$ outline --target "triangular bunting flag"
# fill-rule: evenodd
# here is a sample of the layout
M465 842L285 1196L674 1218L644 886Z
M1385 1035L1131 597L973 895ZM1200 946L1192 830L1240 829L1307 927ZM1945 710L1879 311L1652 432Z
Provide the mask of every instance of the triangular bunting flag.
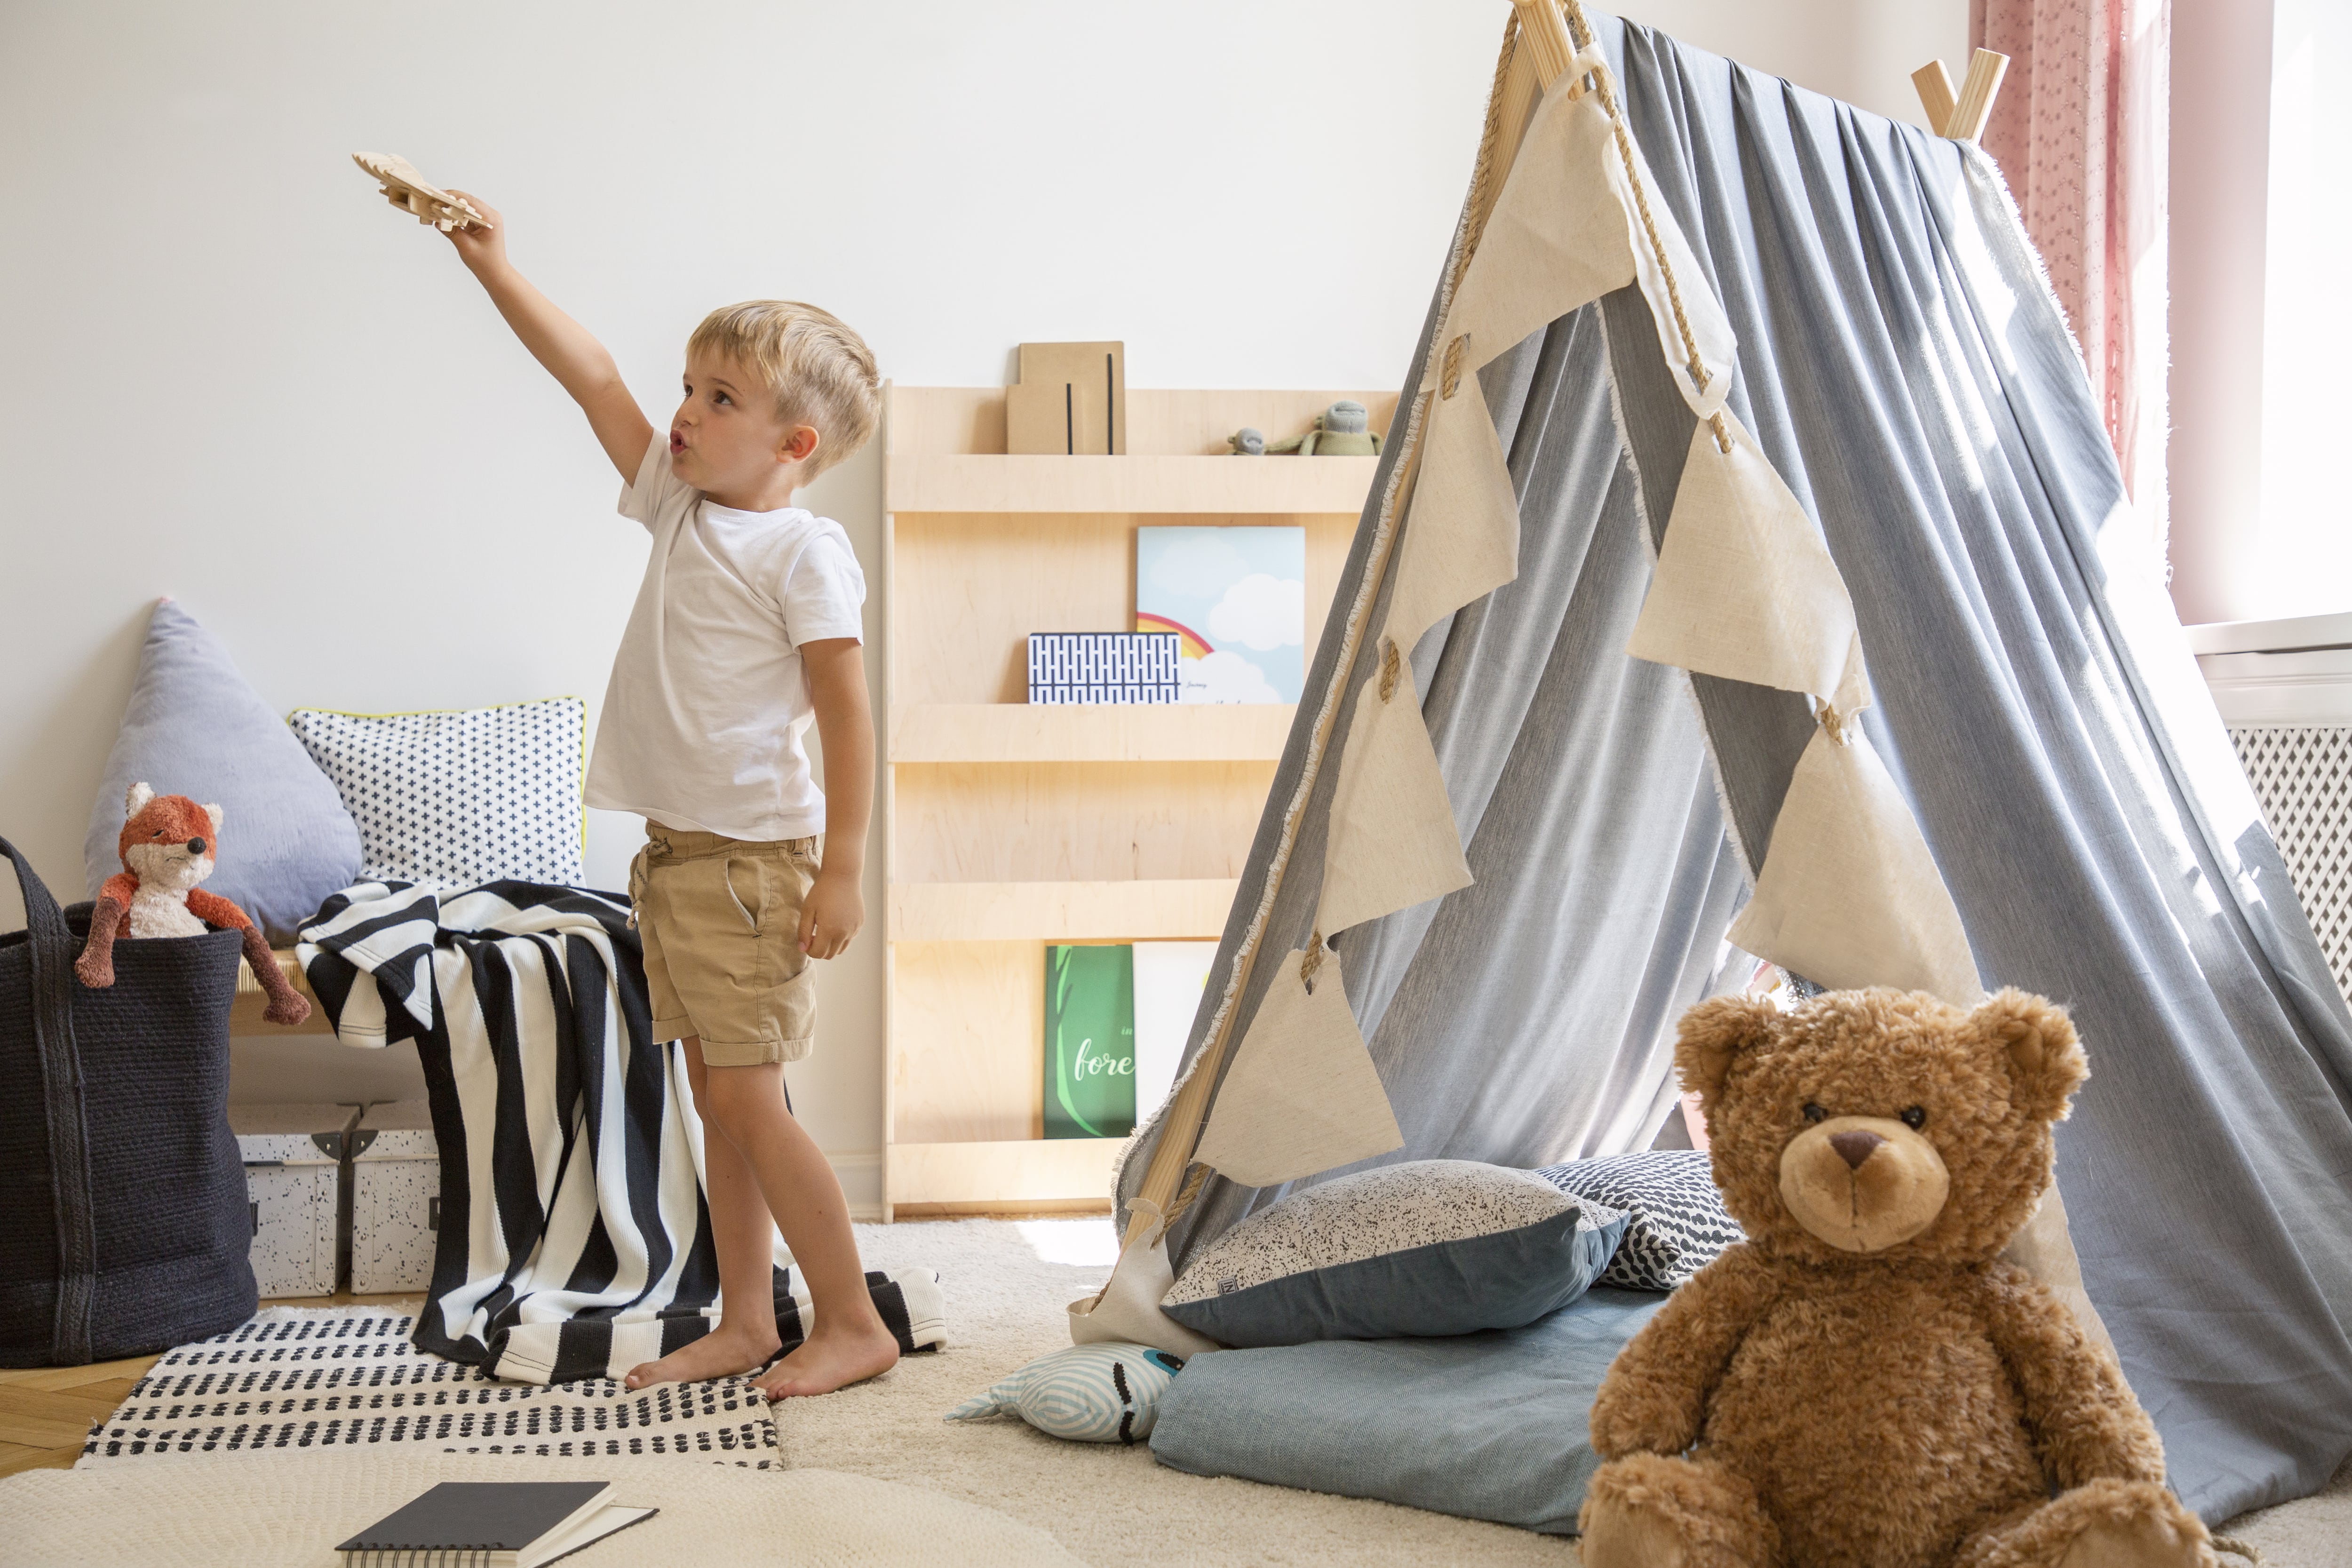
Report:
M1407 654L1438 619L1517 577L1519 518L1516 491L1492 417L1475 376L1465 375L1454 397L1432 397L1423 451L1385 624L1387 636Z
M1333 795L1318 928L1328 934L1468 886L1473 882L1443 776L1422 715L1406 652L1390 643L1393 658L1360 688Z
M1843 688L1849 663L1860 670L1855 616L1845 584L1811 519L1746 429L1725 412L1732 449L1723 453L1707 422L1696 423L1650 589L1627 648L1635 657L1723 678L1832 699Z
M1908 805L1857 723L1839 741L1825 727L1817 731L1800 760L1778 816L1753 897L1726 935L1735 945L1831 989L1884 986L1927 991L1961 1006L1972 1005L1983 993L1958 912Z
M1455 293L1423 386L1439 389L1446 380L1466 376L1559 317L1635 280L1636 269L1619 191L1605 161L1617 158L1610 120L1593 94L1570 98L1570 78L1561 77L1540 103ZM1461 353L1449 346L1466 334L1470 341Z
M1647 242L1641 204L1626 181L1622 158L1613 150L1606 168L1629 227L1639 282L1652 314L1662 353L1688 406L1704 422L1723 407L1732 384L1738 348L1737 337L1701 264L1688 243L1636 145L1631 153L1647 193L1650 219L1672 265L1672 280L1660 269L1656 249ZM1690 348L1681 330L1686 321L1709 381L1702 392L1689 374Z
M1283 962L1223 1082L1193 1157L1244 1186L1265 1187L1399 1149L1403 1139L1345 994L1339 953L1327 946L1310 974L1305 968L1309 953L1293 951Z

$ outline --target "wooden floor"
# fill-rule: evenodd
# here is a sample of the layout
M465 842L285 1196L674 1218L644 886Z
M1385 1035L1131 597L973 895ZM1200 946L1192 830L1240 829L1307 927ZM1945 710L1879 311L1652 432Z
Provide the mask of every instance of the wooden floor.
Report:
M0 1370L0 1476L37 1468L70 1468L78 1459L90 1426L113 1413L159 1356L146 1355L79 1367ZM361 1296L347 1293L263 1302L264 1306L318 1307L339 1305L371 1305L412 1311L423 1305L420 1296Z

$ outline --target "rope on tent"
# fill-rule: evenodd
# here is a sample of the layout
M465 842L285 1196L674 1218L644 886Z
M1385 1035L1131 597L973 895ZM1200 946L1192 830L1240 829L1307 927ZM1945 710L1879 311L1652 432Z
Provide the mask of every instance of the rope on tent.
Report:
M1260 898L1238 946L1233 968L1210 1025L1205 1044L1169 1104L1124 1239L1130 1244L1172 1219L1177 1188L1199 1140L1210 1098L1228 1051L1238 999L1246 988L1324 759L1371 609L1384 581L1395 543L1397 520L1415 471L1431 394L1422 391L1412 400L1402 441L1377 513L1371 554L1345 622L1336 679L1325 691L1297 784L1287 805ZM1497 158L1513 65L1523 34L1516 9L1504 31L1472 182L1435 312L1442 322L1475 250L1515 147Z
M1308 995L1313 994L1315 978L1322 967L1326 945L1321 931L1318 930L1312 933L1300 965L1300 975L1302 984Z
M1612 73L1604 63L1593 67L1589 73L1601 105L1611 120L1614 141L1653 253L1655 257L1687 355L1686 367L1696 389L1704 394L1712 379L1699 350L1667 251L1659 235L1627 127L1615 93ZM1593 47L1594 35L1580 0L1564 0L1568 31L1576 54L1567 64L1572 65L1586 58ZM1710 416L1710 424L1721 452L1729 455L1733 444L1722 413ZM1559 15L1549 3L1538 8L1553 16Z
M1171 1224L1188 1209L1202 1189L1212 1169L1204 1164L1195 1163L1191 1166L1190 1175L1171 1203L1163 1223Z

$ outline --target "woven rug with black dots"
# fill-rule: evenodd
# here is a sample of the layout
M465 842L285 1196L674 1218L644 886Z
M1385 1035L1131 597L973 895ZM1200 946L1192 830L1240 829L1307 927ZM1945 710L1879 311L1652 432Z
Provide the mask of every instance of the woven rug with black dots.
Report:
M557 1385L501 1384L473 1367L420 1352L409 1341L413 1317L373 1308L272 1309L232 1331L172 1351L159 1360L114 1414L92 1428L79 1466L161 1456L358 1452L541 1457L673 1456L761 1469L775 1468L776 1438L765 1397L744 1377L632 1392L614 1380L585 1380Z

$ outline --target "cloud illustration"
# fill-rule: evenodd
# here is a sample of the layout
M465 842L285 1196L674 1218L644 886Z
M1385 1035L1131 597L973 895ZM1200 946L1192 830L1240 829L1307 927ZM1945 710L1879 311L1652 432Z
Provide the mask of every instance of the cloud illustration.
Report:
M1169 592L1189 599L1210 599L1248 570L1248 562L1240 550L1224 539L1221 529L1204 527L1182 529L1182 537L1172 539L1163 545L1150 573L1151 582Z
M1221 647L1236 644L1260 651L1303 645L1304 584L1296 579L1278 579L1263 573L1254 573L1233 584L1212 610L1208 618L1208 634L1213 644Z
M1279 703L1284 700L1258 666L1231 650L1220 650L1200 658L1180 658L1180 700L1186 703L1249 704Z

